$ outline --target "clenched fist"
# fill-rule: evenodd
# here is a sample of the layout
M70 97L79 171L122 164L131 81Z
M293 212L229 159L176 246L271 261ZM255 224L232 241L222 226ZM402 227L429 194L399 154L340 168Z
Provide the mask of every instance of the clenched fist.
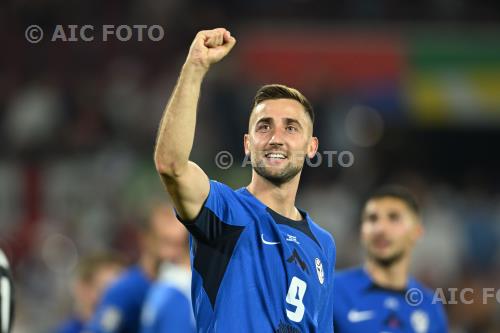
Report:
M216 29L199 31L191 45L189 53L186 60L186 63L203 69L208 70L211 65L218 62L227 55L236 43L236 39L232 37L229 31L223 28L218 28Z

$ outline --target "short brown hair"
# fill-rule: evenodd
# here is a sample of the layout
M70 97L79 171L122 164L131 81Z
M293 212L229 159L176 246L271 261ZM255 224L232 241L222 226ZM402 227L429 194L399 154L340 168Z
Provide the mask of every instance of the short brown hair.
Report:
M390 184L379 188L370 195L365 201L365 207L369 200L388 198L386 197L394 198L400 200L406 204L406 205L415 215L420 216L420 206L418 200L410 190L402 186L398 185Z
M96 274L100 269L105 268L111 266L121 267L125 267L126 263L121 256L113 252L103 252L101 253L95 253L82 258L79 263L77 267L76 274L77 279L87 283L91 282L94 278Z
M290 99L295 100L301 104L304 107L305 111L309 116L314 125L314 112L312 106L305 96L298 90L281 84L269 84L261 87L257 92L254 98L253 107L254 108L263 101L273 99Z

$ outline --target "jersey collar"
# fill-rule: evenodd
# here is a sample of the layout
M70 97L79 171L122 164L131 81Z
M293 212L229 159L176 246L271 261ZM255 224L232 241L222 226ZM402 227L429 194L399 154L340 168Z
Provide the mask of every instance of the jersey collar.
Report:
M401 289L394 289L381 286L376 283L372 278L368 272L364 267L360 267L361 274L360 275L360 286L363 290L374 289L380 289L397 293L401 293L406 294L407 291L413 288L418 288L418 286L413 278L410 277L405 288Z

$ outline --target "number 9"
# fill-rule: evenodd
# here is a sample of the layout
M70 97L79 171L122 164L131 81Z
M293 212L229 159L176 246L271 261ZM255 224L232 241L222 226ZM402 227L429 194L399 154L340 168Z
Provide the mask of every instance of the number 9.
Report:
M296 307L295 311L291 311L286 308L287 317L291 320L295 322L300 322L303 318L305 311L305 307L303 301L304 295L306 291L307 287L307 283L304 281L294 276L291 281L286 298L287 303Z

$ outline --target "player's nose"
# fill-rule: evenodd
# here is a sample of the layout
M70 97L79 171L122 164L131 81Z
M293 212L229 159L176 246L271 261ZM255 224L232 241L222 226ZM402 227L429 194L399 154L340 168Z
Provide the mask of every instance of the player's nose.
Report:
M274 145L283 145L284 142L283 137L283 131L282 131L279 129L274 129L270 139L269 144Z
M389 226L389 222L388 219L382 217L377 220L377 221L373 226L373 230L375 234L385 234Z

